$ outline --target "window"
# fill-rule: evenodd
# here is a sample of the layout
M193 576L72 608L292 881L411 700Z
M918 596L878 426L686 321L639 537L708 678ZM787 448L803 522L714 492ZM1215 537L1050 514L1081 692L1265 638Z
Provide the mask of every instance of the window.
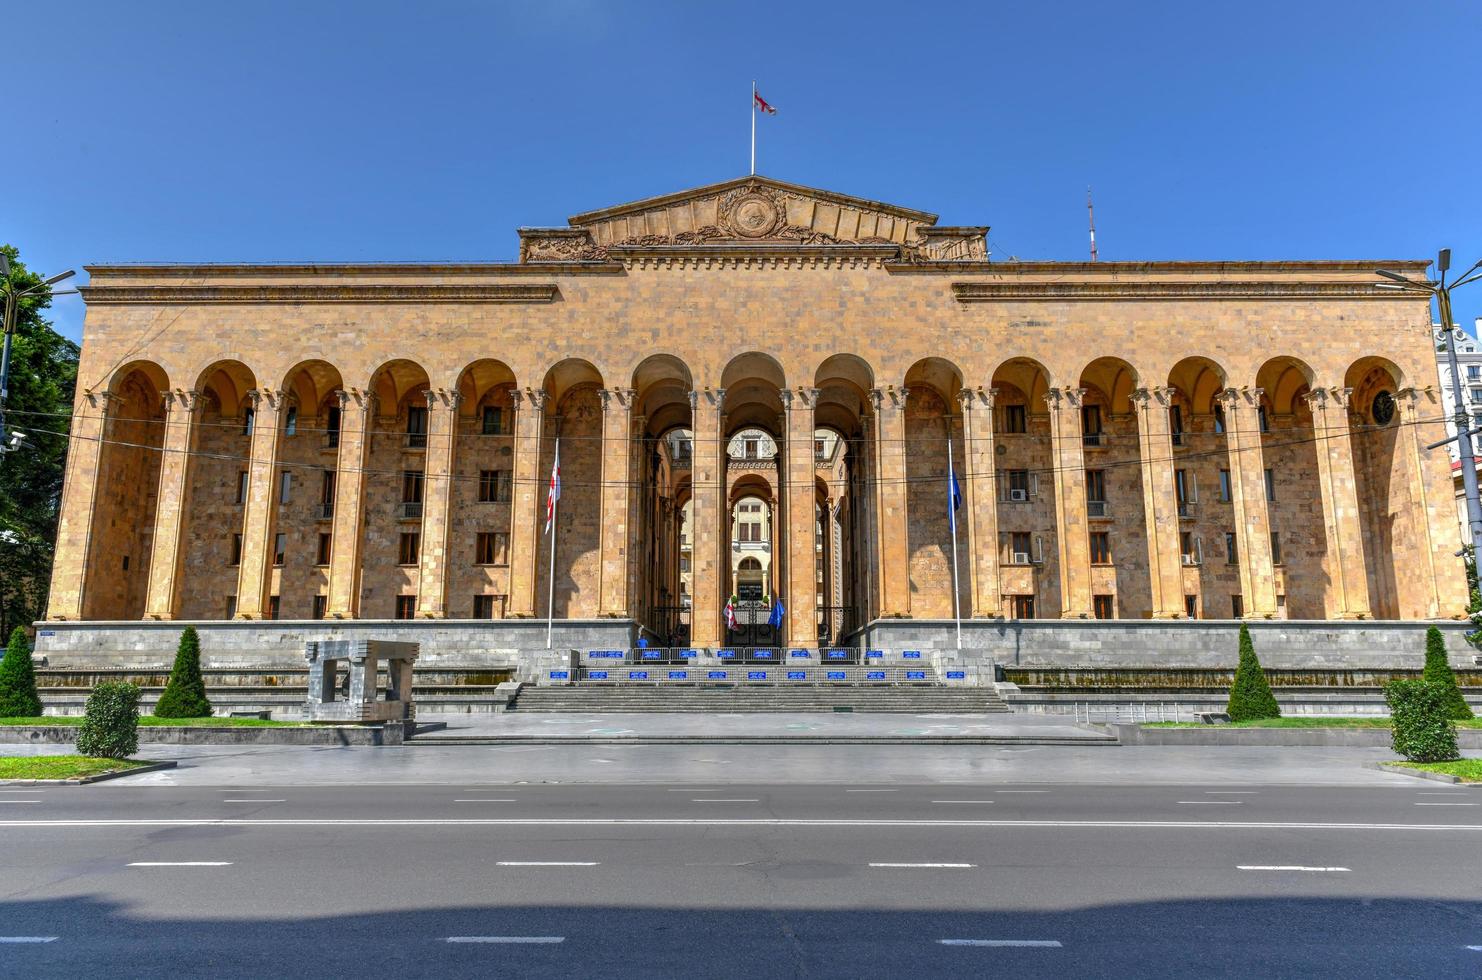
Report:
M1279 535L1277 531L1270 532L1272 562L1275 566L1283 564Z
M225 608L226 606L225 618L229 620L235 618L236 614L237 604L235 595L229 595L226 597Z
M321 487L320 500L321 504L332 505L335 499L336 479L336 470L326 470L321 473Z
M420 536L419 532L403 532L399 535L398 558L398 564L404 566L416 565L418 563Z
M1031 619L1035 618L1034 603L1034 597L1030 595L1014 595L1012 599L1012 609L1014 618L1021 619Z
M1266 468L1264 471L1266 494L1267 501L1276 501L1276 488L1273 468Z
M273 563L274 567L284 565L285 561L287 533L275 533L274 540Z
M1467 376L1469 381L1477 381L1482 380L1482 366L1476 365L1467 365Z
M1089 446L1100 446L1103 432L1100 405L1082 405L1081 416L1083 444Z
M400 620L409 620L415 618L416 595L400 595L395 598L395 613L394 618Z
M407 470L403 472L401 517L406 518L413 518L420 517L423 494L424 475L422 470Z
M1231 471L1227 469L1221 469L1219 472L1219 500L1222 502L1230 502L1232 499L1232 492Z
M1184 442L1184 430L1181 406L1173 405L1168 408L1171 439L1174 446L1182 446Z
M503 434L503 413L502 408L495 406L484 406L482 410L481 431L483 435L498 435Z
M1193 619L1197 619L1197 595L1184 595L1185 605L1185 613L1188 618Z
M1482 389L1473 388L1469 390L1470 401L1475 404L1482 403Z
M1097 470L1085 470L1088 517L1107 517L1107 508L1105 478L1105 471Z
M512 470L484 470L480 472L479 485L479 503L491 503L495 502L506 503L512 500Z
M271 595L268 601L267 618L271 620L275 620L279 619L280 607L280 596L276 595Z
M1226 430L1225 415L1223 406L1216 404L1213 408L1214 433L1218 434L1223 434Z
M280 474L280 487L279 500L280 504L285 504L289 502L292 483L292 472L283 470Z
M1032 559L1031 550L1031 535L1027 532L1014 532L1010 534L1011 546L1011 563L1016 564L1030 564Z
M326 444L328 448L337 448L339 444L339 437L341 429L341 409L337 406L331 406L327 413L327 439Z
M1027 470L1009 470L1007 474L1007 500L1014 502L1027 502L1031 495L1031 473Z
M1265 405L1260 405L1258 408L1258 417L1259 431L1262 433L1269 433L1270 429L1267 409Z
M1202 540L1190 531L1182 531L1180 535L1180 546L1183 565L1198 565L1202 563Z
M1189 471L1185 469L1176 469L1175 474L1175 486L1178 512L1180 517L1191 517L1191 505L1197 502L1197 491L1196 486Z
M1109 619L1113 618L1113 596L1104 594L1093 595L1093 614L1095 619Z
M316 556L316 565L326 566L330 563L332 538L332 533L322 532L318 534Z
M287 410L285 416L284 432L285 436L295 436L297 431L297 408L291 405Z
M1239 594L1231 594L1231 600L1232 618L1237 619L1243 618L1243 597Z
M406 430L406 446L413 448L421 448L427 445L427 407L409 406L407 411Z
M821 439L814 439L814 450L815 458L822 459L825 457L825 441Z
M255 426L255 408L249 406L244 408L242 417L243 423L242 434L250 437L253 433Z
M1027 432L1027 416L1026 405L1005 405L1004 410L1004 433L1022 434Z
M248 494L248 485L249 476L247 470L240 470L238 476L236 495L235 503L240 504L245 504Z
M1234 564L1238 563L1238 558L1236 537L1236 533L1232 531L1227 531L1224 536L1225 538L1226 560L1228 564Z
M229 566L240 566L242 554L242 534L234 533L231 538Z
M473 619L495 619L496 600L501 600L505 597L489 594L481 594L473 596Z
M687 574L690 570L690 558L687 556L681 556L680 561L680 571Z
M1092 564L1111 564L1111 554L1109 542L1109 534L1105 532L1093 532L1089 535L1090 549L1090 560Z
M503 532L480 532L476 534L475 549L475 563L481 565L506 565L508 561L508 534Z
M758 458L759 452L759 440L755 439L746 439L744 442L744 457L747 459L754 459Z
M327 613L327 596L322 594L313 596L312 605L312 618L316 620L320 620L324 619Z
M129 571L130 560L128 555L124 555L122 558L121 567L123 571Z

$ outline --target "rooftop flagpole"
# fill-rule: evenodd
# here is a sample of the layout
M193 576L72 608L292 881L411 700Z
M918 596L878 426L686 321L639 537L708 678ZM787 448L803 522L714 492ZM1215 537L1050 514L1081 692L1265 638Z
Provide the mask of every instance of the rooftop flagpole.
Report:
M559 475L559 420L555 440L552 482L549 494L549 510L548 530L551 537L549 551L548 597L546 649L552 649L554 602L554 576L557 535L556 519L559 506L559 492L558 488Z
M751 99L749 105L751 124L750 165L750 173L753 177L756 172L755 159L756 161L755 147L756 125L756 84L754 79L751 88Z

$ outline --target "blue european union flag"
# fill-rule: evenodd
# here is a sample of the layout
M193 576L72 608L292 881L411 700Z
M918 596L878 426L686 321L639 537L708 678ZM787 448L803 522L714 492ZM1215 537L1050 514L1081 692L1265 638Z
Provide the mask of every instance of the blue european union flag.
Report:
M950 472L952 509L954 512L960 508L961 502L961 491L957 476L954 467Z
M774 601L774 604L768 622L768 626L779 628L783 625L785 610L782 600L778 596Z

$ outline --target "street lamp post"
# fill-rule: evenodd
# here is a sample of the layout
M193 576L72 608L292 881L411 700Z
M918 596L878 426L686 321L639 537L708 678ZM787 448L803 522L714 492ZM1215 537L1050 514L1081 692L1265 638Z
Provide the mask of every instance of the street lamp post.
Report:
M0 455L19 448L24 436L22 432L10 433L5 421L5 404L7 399L12 338L20 300L47 289L51 286L76 274L72 269L48 278L26 290L17 290L9 278L11 269L8 256L0 251L0 280L4 289L3 328L3 344L0 348Z
M1441 249L1436 263L1439 277L1436 281L1417 281L1392 271L1376 270L1377 274L1392 282L1375 284L1376 288L1423 293L1434 296L1437 302L1452 380L1455 435L1426 447L1433 450L1454 441L1458 447L1470 536L1467 542L1477 554L1482 554L1482 511L1472 436L1482 434L1482 428L1474 429L1463 398L1455 336L1457 329L1453 320L1450 294L1453 289L1482 279L1481 259L1449 285L1446 280L1450 265L1451 249Z

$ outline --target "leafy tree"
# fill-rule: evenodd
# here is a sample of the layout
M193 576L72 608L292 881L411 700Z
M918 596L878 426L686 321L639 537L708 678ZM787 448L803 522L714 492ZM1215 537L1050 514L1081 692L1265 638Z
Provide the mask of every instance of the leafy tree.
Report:
M1453 671L1448 662L1444 639L1439 629L1433 625L1427 629L1425 663L1422 679L1437 686L1443 693L1446 716L1453 720L1468 720L1474 717L1459 688Z
M182 633L172 671L166 686L154 709L154 716L164 718L185 718L208 717L212 716L212 707L207 697L201 670L198 634L192 626L187 626Z
M17 624L12 633L4 657L0 662L0 717L33 717L42 715L42 707L37 691L31 652L24 629Z
M1280 717L1280 710L1256 655L1247 625L1242 623L1239 635L1239 662L1229 694L1227 713L1234 722Z
M78 730L77 753L86 756L121 759L132 755L138 748L137 736L139 688L131 683L105 682L97 685L86 702L84 719Z
M51 290L43 289L17 302L6 413L7 427L24 431L27 439L21 450L0 455L0 635L44 616L47 596L79 352L77 345L57 334L41 313L51 305ZM18 261L18 250L12 245L0 245L11 263L9 279L0 280L0 291L30 289L42 280Z
M1451 761L1459 758L1454 722L1447 717L1447 696L1444 688L1431 682L1423 681L1393 681L1385 685L1384 693L1391 711L1392 749L1410 761L1421 762Z

